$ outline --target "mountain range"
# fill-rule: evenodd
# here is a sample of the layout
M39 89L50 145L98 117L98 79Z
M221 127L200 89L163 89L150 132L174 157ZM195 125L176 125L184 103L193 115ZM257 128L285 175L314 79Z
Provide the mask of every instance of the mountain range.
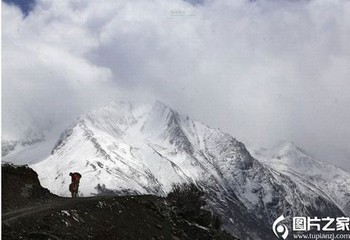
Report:
M272 223L281 215L288 216L286 221L290 223L292 216L341 216L350 215L350 173L334 166L317 160L291 142L284 142L271 149L247 150L244 144L227 133L214 129L177 112L161 102L150 105L135 106L129 103L117 102L93 111L82 116L63 132L52 149L51 153L30 166L38 173L41 184L55 194L62 196L69 196L68 186L70 182L69 172L79 171L83 176L80 185L80 196L90 196L113 192L120 195L131 194L152 194L164 197L172 188L173 184L184 183L194 183L205 192L208 209L220 215L225 229L241 239L275 239L271 229ZM30 155L30 151L20 153ZM15 155L8 154L14 159Z

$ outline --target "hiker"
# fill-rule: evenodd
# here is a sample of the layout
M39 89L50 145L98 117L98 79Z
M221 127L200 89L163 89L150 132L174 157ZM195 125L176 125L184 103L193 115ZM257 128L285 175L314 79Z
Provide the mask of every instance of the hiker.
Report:
M72 199L73 198L77 197L78 193L78 191L80 179L82 177L80 173L76 172L72 173L72 171L69 175L71 176L71 184L69 186L69 191L70 191L72 195Z

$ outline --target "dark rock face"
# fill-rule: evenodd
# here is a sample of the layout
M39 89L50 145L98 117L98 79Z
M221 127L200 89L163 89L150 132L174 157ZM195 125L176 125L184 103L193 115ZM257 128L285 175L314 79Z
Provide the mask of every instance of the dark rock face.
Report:
M33 170L27 166L17 166L9 164L2 164L2 213L6 212L20 208L30 206L41 204L51 200L59 197L50 193L48 189L42 187L39 182L37 173Z
M85 198L61 198L51 194L48 190L41 187L36 172L26 166L16 166L5 164L2 168L3 211L2 216L2 239L175 239L209 239L225 240L236 239L227 233L220 230L217 225L204 226L181 216L178 211L167 199L150 195L136 196L100 196ZM204 211L198 214L209 214Z

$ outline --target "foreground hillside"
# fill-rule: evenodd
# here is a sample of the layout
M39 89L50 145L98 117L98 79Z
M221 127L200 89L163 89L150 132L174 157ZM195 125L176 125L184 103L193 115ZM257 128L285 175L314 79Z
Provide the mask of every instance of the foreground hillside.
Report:
M236 239L231 236L219 230L219 222L210 221L214 219L207 211L200 211L197 216L186 217L182 209L168 199L149 195L137 196L99 196L73 199L61 198L51 194L48 190L41 187L36 174L32 169L24 166L18 167L11 165L2 165L2 191L3 201L2 224L2 239ZM194 219L209 219L209 221L198 221ZM207 218L201 216L209 214Z
M56 200L63 199L53 194L47 189L42 187L38 179L38 176L36 172L30 168L26 166L15 166L11 164L2 164L1 170L2 172L2 213L4 213L20 209L26 207L32 207L34 206L52 202Z

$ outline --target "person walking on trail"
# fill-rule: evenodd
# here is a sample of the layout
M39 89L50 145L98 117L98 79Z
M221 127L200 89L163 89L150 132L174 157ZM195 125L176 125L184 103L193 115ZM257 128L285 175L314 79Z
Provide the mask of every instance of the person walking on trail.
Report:
M69 191L71 192L72 198L74 198L78 196L78 191L80 179L82 177L80 173L76 172L72 173L72 171L69 175L71 176L71 184L69 186Z

